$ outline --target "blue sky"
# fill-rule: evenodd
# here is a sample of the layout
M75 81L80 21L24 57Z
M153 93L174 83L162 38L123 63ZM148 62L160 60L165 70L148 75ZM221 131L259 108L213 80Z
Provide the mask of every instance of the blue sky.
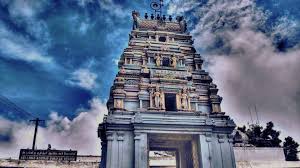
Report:
M110 87L117 71L117 61L123 50L128 44L128 35L131 29L131 10L139 10L143 17L144 12L152 13L149 7L149 1L135 0L72 0L68 1L48 0L0 0L0 94L6 97L34 115L41 118L50 119L53 112L72 120L80 115L83 110L91 109L91 101L97 98L100 102L104 103L108 97ZM176 15L184 15L188 21L189 30L194 37L196 49L200 52L206 61L205 67L212 75L220 89L220 93L224 98L224 110L240 123L246 123L250 119L244 116L248 114L247 106L257 105L262 114L260 115L262 122L272 120L284 131L288 128L287 124L290 118L300 119L299 111L300 107L296 102L300 99L300 92L297 63L299 51L300 27L300 3L296 0L244 0L222 1L206 0L200 1L192 0L188 1L168 0L165 6L165 13ZM273 61L255 62L261 57L248 57L244 60L240 60L236 54L241 55L274 55L274 58L263 59ZM260 94L252 95L253 99L244 98L250 96L254 91L248 88L263 88ZM0 116L9 120L14 117L7 115L3 110ZM220 76L220 72L229 72L235 76ZM242 39L241 43L236 42L231 33ZM280 84L273 86L267 82L274 80ZM282 114L285 110L287 118L283 120ZM280 70L280 79L274 70ZM21 118L21 120L29 120L30 116ZM256 45L259 49L248 50ZM256 40L261 43L254 41L248 44L248 40ZM237 88L244 88L233 94ZM238 82L252 79L246 83ZM265 74L265 76L259 76L255 74ZM277 99L283 95L284 99ZM232 66L232 62L238 63ZM238 108L229 107L234 105ZM297 134L293 131L292 136Z

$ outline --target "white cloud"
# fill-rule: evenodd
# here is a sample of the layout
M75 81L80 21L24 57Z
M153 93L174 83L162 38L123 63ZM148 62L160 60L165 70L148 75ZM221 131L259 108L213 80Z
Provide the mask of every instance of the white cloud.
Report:
M165 3L169 4L169 8L167 9L167 13L171 15L177 14L175 15L181 15L185 12L189 11L193 9L199 5L202 4L197 0L174 0L170 2L167 2Z
M44 9L47 5L49 2L46 0L38 0L40 1L32 0L25 0L27 1L19 0L1 0L0 3L0 4L9 6L8 7L9 13L10 13L12 17L17 18L21 17L24 18L28 18L35 17L35 15L44 10Z
M70 80L69 78L66 82L68 84L81 87L85 89L90 90L94 89L96 87L96 83L97 75L89 70L90 69L79 69L75 71L71 74Z
M47 149L47 144L51 144L52 148L59 149L63 149L67 150L69 149L78 150L79 154L83 154L100 155L100 140L97 136L97 132L98 124L102 122L105 114L107 114L107 109L105 105L97 98L95 98L90 101L90 109L86 110L82 110L77 117L72 120L66 117L60 116L54 112L50 114L50 119L47 123L47 128L40 127L38 131L37 142L37 147L40 149ZM12 157L17 158L19 153L19 148L31 148L34 128L26 123L19 123L6 120L7 119L0 118L0 137L4 132L4 135L8 134L12 138L7 142L0 142L0 157L5 158Z
M0 22L0 52L3 54L0 56L3 56L7 58L21 60L29 62L48 63L46 64L53 63L52 59L44 54L44 52L39 48L40 46L34 44L29 41L25 38L21 36L16 35L15 33L10 31Z
M131 16L131 11L127 10L123 7L120 5L113 2L113 0L98 0L100 7L101 8L106 11L111 15L119 18L124 18L128 16Z
M81 34L86 34L87 31L89 27L89 24L88 24L84 22L83 22L80 24L79 31Z
M44 11L49 4L49 1L45 0L38 0L40 1L32 0L1 0L0 2L3 6L7 6L8 10L8 16L13 23L23 28L26 33L32 37L33 37L38 40L40 45L39 47L47 47L49 46L51 42L50 35L48 30L47 23L43 20L39 18L39 14Z
M51 41L46 22L43 20L37 18L38 14L42 12L48 4L48 1L44 0L39 1L29 0L24 1L16 0L1 0L0 4L8 7L8 16L13 23L23 28L26 33L26 36L23 34L10 29L4 22L0 21L0 51L2 57L13 59L21 60L29 62L34 62L41 63L49 65L54 63L52 59L47 54L47 49L50 45ZM35 38L35 41L29 40L31 39L27 37Z
M233 117L238 124L245 124L250 121L248 107L256 104L261 122L261 124L272 120L284 136L290 135L300 142L300 137L298 133L300 115L298 102L300 98L300 83L299 78L300 66L300 48L295 48L291 49L284 53L278 52L274 46L273 39L273 34L279 34L286 37L291 37L291 34L295 28L295 24L283 18L277 26L273 28L272 32L265 34L257 30L263 27L268 14L257 9L253 0L227 0L223 1L209 0L207 4L194 11L199 20L192 32L195 39L195 47L204 51L202 54L207 63L207 68L220 90L219 94L224 97L222 105L224 111Z

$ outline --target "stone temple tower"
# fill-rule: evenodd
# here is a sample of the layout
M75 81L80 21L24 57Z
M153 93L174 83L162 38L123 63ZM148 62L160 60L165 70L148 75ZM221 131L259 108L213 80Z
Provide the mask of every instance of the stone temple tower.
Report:
M110 95L107 105L109 113L104 119L103 123L99 125L98 134L101 139L102 153L101 168L149 168L149 151L155 150L176 151L176 168L235 168L235 162L231 134L235 126L234 122L221 110L220 105L222 98L217 94L218 90L208 73L202 69L203 60L193 47L192 37L187 31L186 20L182 17L171 18L173 17L159 16L155 10L155 15L145 15L145 19L136 11L132 11L133 28L129 36L129 44L122 54L118 64L119 71L111 88Z

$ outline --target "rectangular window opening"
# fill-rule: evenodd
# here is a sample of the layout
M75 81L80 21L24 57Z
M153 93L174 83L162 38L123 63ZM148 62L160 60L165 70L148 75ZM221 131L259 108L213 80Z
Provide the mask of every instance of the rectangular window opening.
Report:
M170 66L170 62L169 58L164 57L162 60L162 66Z
M166 111L175 111L177 110L176 105L176 94L169 93L165 93L165 103Z

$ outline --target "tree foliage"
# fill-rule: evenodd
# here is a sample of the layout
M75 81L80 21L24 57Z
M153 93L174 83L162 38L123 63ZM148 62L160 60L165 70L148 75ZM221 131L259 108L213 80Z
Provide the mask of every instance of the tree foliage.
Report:
M298 151L297 150L298 146L299 148L299 144L297 142L296 143L292 137L289 136L285 138L285 142L283 143L284 153L287 161L297 161L299 160L297 156Z
M246 126L240 127L236 129L244 133L248 136L249 140L249 144L253 145L257 147L281 147L280 143L282 142L279 137L281 132L276 130L275 131L273 121L272 123L271 121L267 123L265 128L257 124L251 125L247 130ZM285 142L283 143L284 153L287 161L297 161L299 160L297 156L299 144L293 140L295 139L289 136L285 138Z
M275 130L274 129L274 125L271 121L266 124L266 128L261 127L263 126L257 125L251 125L246 131L246 126L240 127L237 128L237 129L246 134L249 138L249 143L257 147L280 147L280 143L282 142L279 138L280 132Z

